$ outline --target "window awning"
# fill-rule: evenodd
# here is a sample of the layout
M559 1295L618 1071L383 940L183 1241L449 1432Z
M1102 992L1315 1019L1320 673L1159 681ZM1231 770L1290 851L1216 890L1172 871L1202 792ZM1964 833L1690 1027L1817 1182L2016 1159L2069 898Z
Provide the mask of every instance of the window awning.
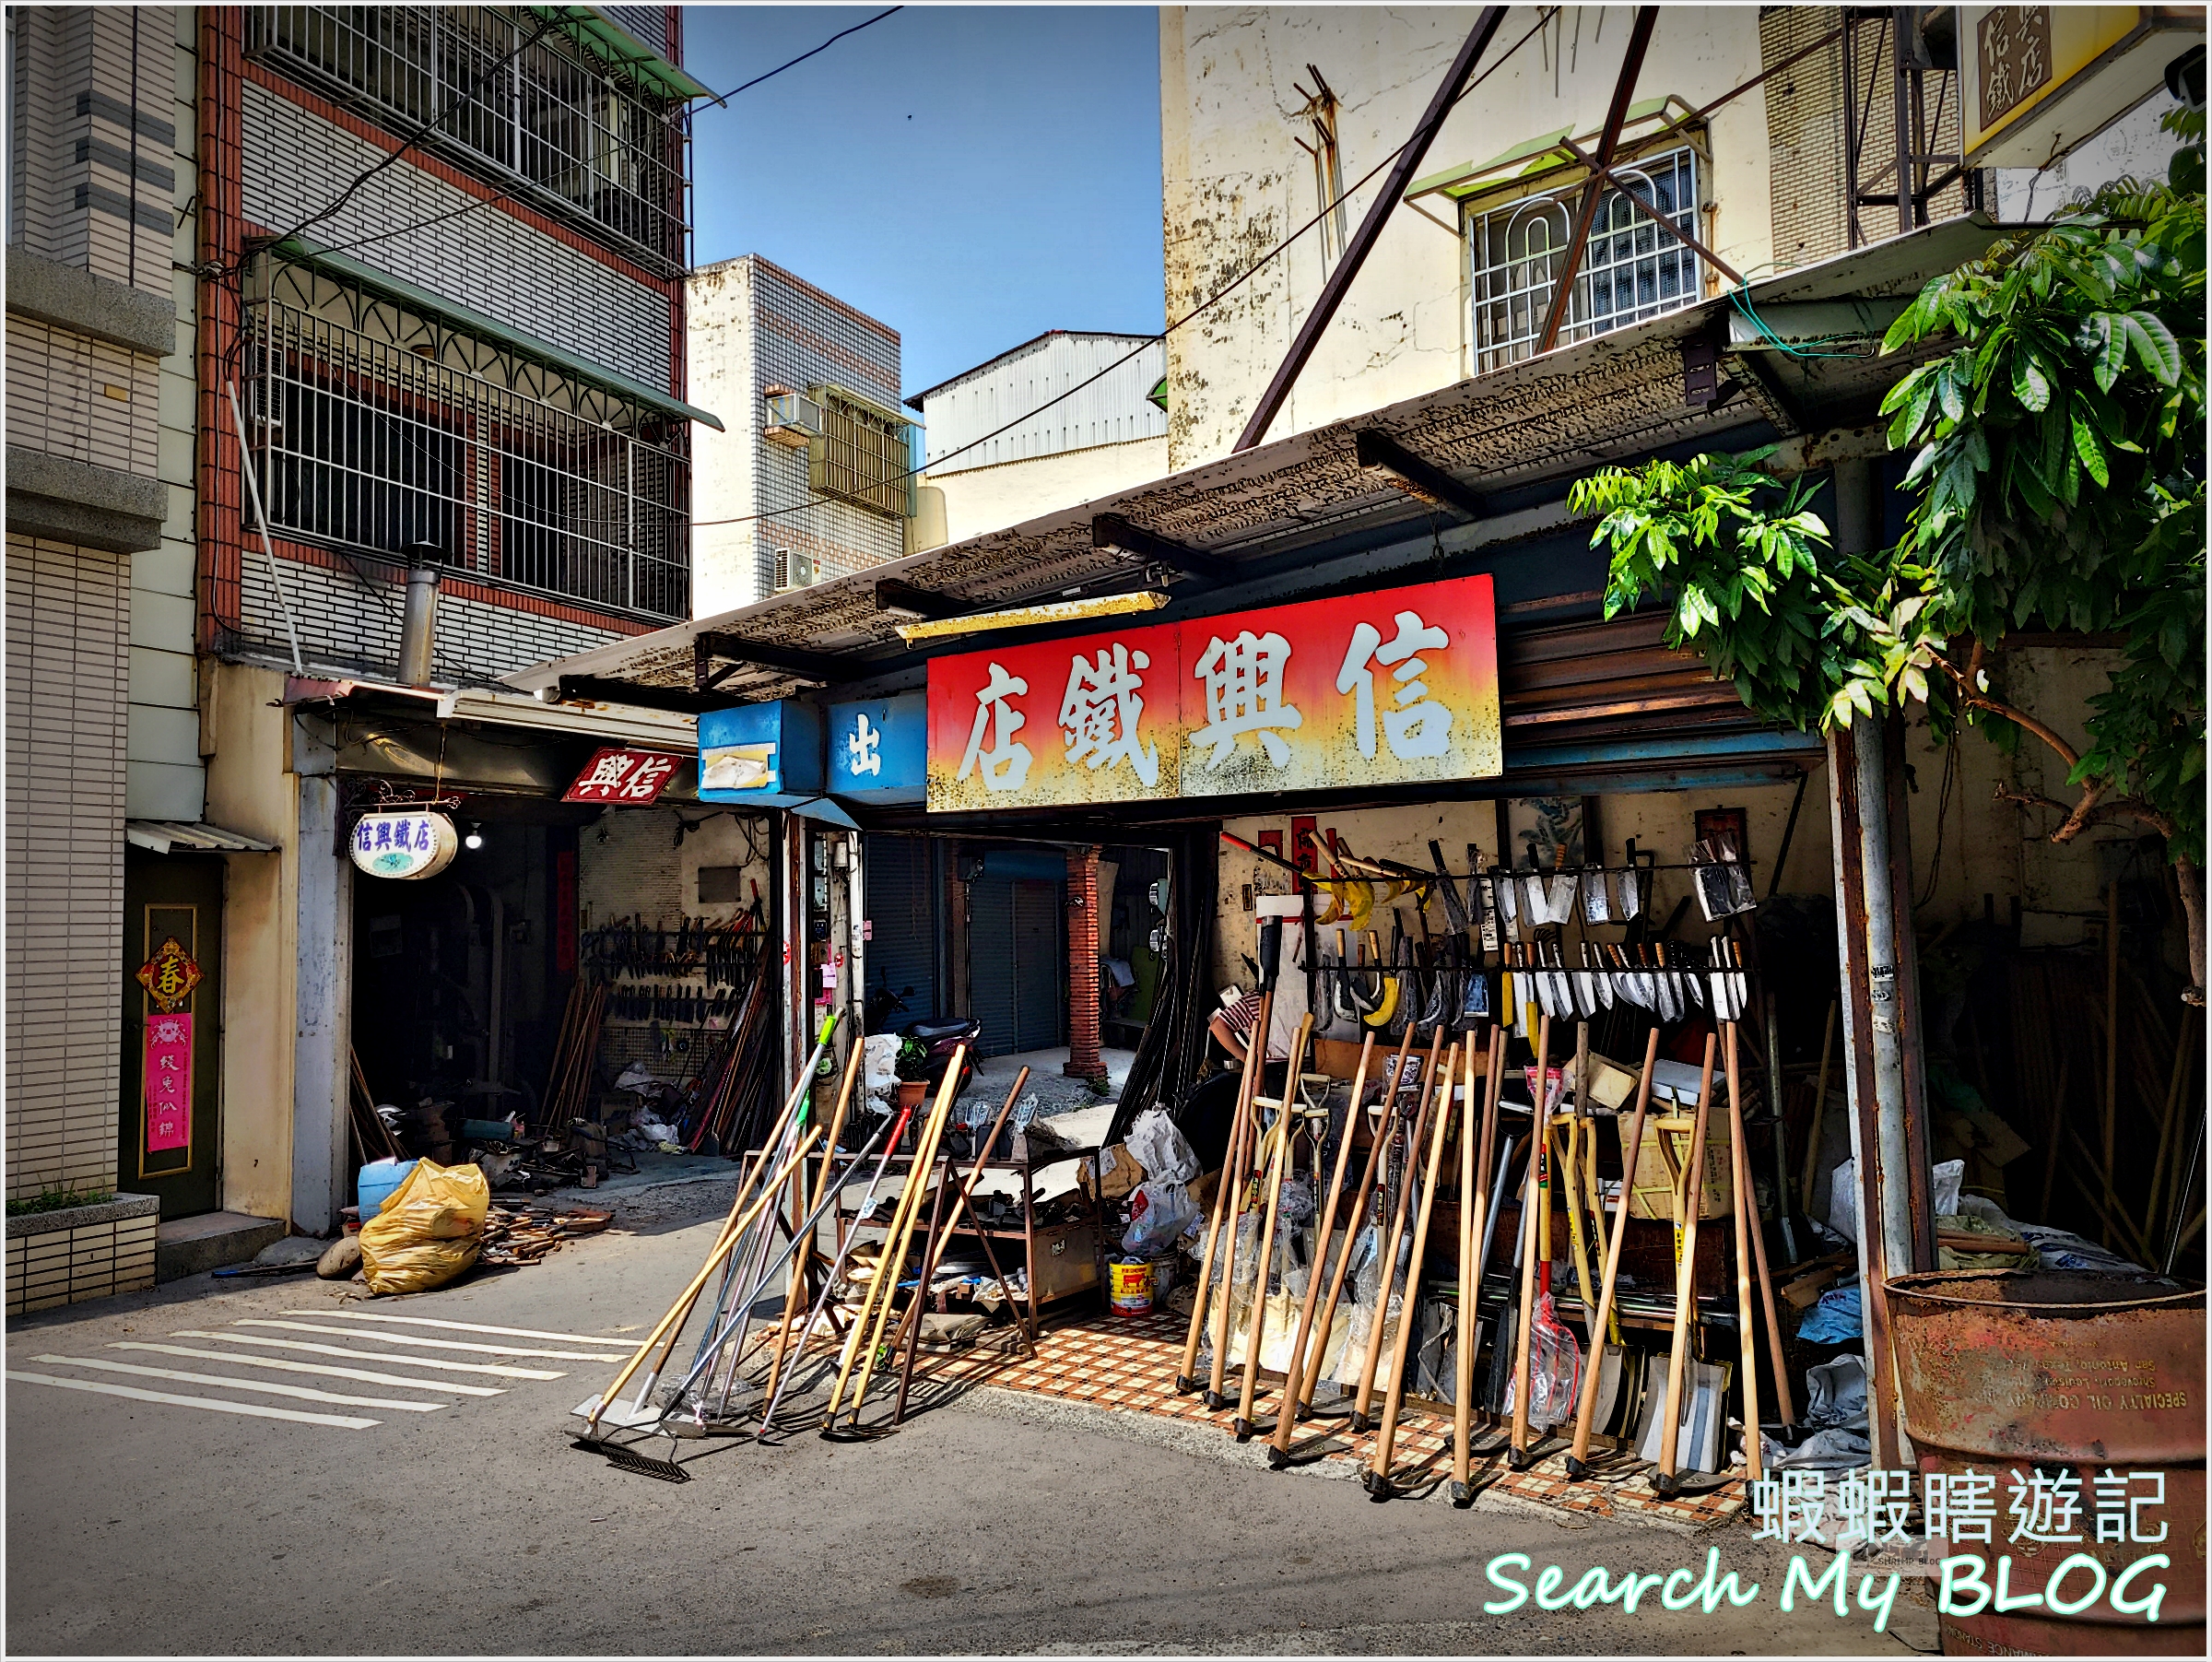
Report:
M467 307L305 239L296 238L274 245L272 252L377 292L407 308L441 319L464 332L495 341L515 351L546 363L579 380L618 394L665 416L701 423L722 431L724 424L712 413L564 350Z
M276 853L278 844L206 823L129 819L124 822L127 843L160 855L173 852Z
M1571 137L1583 151L1594 151L1600 136L1594 132L1577 136L1569 126L1523 141L1486 161L1464 163L1429 175L1409 184L1403 199L1409 204L1427 196L1443 196L1457 203L1511 189L1521 190L1556 175L1561 183L1573 183L1586 176L1586 170L1561 143ZM1638 101L1628 111L1619 142L1623 157L1632 156L1639 147L1663 139L1685 143L1695 112L1686 101L1672 94Z
M611 19L602 7L573 5L532 6L537 16L565 21L586 44L605 57L620 64L643 81L667 96L687 100L715 97L713 92Z

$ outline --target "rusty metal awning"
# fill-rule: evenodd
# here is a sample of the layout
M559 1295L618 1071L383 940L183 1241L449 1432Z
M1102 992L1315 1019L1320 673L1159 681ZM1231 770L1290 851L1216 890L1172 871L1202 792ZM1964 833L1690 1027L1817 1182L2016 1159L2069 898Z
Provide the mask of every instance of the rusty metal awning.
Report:
M1436 511L1407 482L1499 528L1594 466L1703 445L1811 439L1842 426L1872 424L1881 394L1923 353L1804 356L1733 347L1727 321L1744 308L1901 296L1980 253L2008 229L1975 213L1751 284L1740 298L1725 296L1095 501L720 614L532 667L504 678L514 688L605 700L624 695L692 711L910 671L931 653L906 648L895 627L915 614L885 609L878 584L948 616L1022 605L1078 586L1135 585L1161 563L1225 593L1269 563L1426 536ZM1712 391L1689 387L1685 357L1712 342Z
M125 821L126 843L162 855L177 852L242 853L276 853L278 844L202 821L185 822L133 819Z

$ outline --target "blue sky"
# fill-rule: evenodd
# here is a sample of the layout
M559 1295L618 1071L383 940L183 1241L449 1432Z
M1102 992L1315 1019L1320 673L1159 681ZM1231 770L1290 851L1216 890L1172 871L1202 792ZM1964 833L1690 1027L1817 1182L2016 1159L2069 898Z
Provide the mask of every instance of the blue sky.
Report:
M730 102L695 114L696 258L700 265L755 252L901 331L904 391L929 387L1051 327L1156 333L1163 324L1157 11L1152 6L910 6ZM685 65L701 82L724 90L810 48L882 6L687 6Z

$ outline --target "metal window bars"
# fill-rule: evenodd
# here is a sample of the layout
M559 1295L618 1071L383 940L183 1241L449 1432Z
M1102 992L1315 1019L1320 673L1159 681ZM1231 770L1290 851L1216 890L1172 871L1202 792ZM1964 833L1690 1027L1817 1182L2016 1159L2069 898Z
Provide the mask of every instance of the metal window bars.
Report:
M833 387L816 390L822 429L819 438L809 439L809 489L814 492L901 519L910 516L912 458L909 423L884 415L845 396Z
M688 119L684 106L656 96L558 28L514 55L539 23L522 8L412 6L262 6L250 8L249 51L355 104L391 117L407 132L446 112L426 145L483 170L526 201L595 230L665 277L688 265L687 169Z
M683 423L297 266L279 265L246 308L244 371L253 450L271 529L290 537L394 557L421 541L438 545L455 572L661 619L688 615L688 461Z
M1634 186L1634 197L1616 187L1602 195L1574 283L1561 341L1581 340L1692 304L1701 297L1701 273L1697 256L1653 223L1656 215L1694 234L1698 205L1697 152L1686 147L1638 165L1615 169ZM1550 306L1556 272L1566 252L1578 185L1570 191L1529 198L1466 217L1477 373L1488 372L1533 354Z

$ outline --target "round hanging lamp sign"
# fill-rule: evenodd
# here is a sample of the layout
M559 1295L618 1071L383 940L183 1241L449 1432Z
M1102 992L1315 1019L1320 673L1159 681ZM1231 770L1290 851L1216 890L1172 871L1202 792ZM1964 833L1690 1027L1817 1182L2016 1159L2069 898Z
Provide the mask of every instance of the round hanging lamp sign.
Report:
M457 854L461 843L452 819L442 812L402 808L372 811L360 817L350 840L352 862L361 870L375 877L407 879L429 878L443 870Z

